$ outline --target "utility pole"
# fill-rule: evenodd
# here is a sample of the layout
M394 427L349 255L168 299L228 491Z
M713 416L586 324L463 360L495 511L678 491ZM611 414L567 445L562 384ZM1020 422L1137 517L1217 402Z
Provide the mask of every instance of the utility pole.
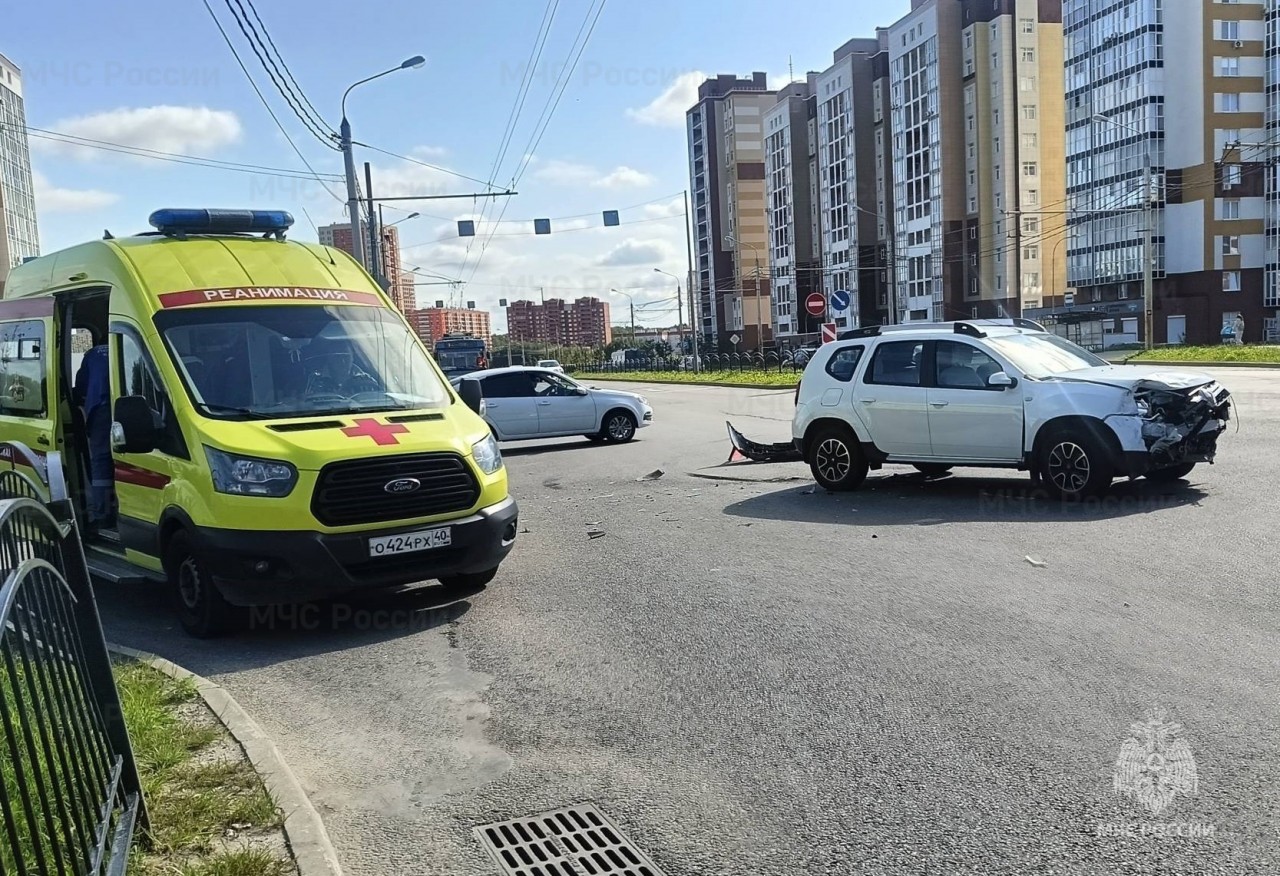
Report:
M386 278L383 277L383 266L380 249L380 242L381 230L374 211L374 201L371 180L371 164L365 161L364 168L368 219L370 272L379 286L385 290L387 285ZM359 226L353 226L353 238L358 236L357 230Z
M1015 275L1011 280L1011 286L1017 290L1016 304L1018 317L1022 317L1022 231L1021 210L1015 210L1012 215L1015 226L1014 238L1015 244Z
M1143 194L1144 236L1143 259L1143 301L1145 314L1144 323L1145 340L1144 345L1149 351L1153 346L1154 321L1153 304L1153 238L1154 234L1153 223L1153 212L1151 206L1152 196L1152 178L1150 156L1150 146L1148 142L1148 159L1145 163Z
M683 312L682 293L679 283L677 285L677 306L678 310L677 329L680 335L680 355L684 356L683 323Z
M699 341L699 336L701 329L701 320L700 313L697 309L693 289L693 270L691 232L689 212L689 196L687 188L683 193L684 197L685 225L688 265L688 276L686 284L689 296L690 324L692 336L692 350L694 358L694 373L700 372Z
M365 259L364 242L360 232L360 208L356 180L350 124L344 113L340 128L340 137L344 160L347 194L347 204L352 236L352 250L355 260L368 270L369 264Z

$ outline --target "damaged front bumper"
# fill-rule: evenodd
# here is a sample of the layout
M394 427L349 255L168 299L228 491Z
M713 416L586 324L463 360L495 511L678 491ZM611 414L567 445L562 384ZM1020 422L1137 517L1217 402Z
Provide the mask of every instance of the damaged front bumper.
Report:
M736 430L730 423L726 422L730 441L734 452L752 461L769 463L782 462L803 461L803 455L794 442L783 442L768 444L753 442ZM733 452L729 458L733 461Z
M1231 418L1231 394L1223 387L1215 382L1188 390L1176 391L1160 385L1140 386L1133 392L1140 412L1134 425L1146 450L1127 450L1124 454L1123 467L1128 477L1136 477L1151 471L1204 462L1212 464L1216 458L1218 440Z

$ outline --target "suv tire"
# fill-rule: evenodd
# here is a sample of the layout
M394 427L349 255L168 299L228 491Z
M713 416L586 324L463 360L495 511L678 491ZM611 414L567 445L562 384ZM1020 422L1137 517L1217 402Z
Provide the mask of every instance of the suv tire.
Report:
M863 482L868 472L868 463L854 434L846 428L833 426L820 429L810 443L809 463L815 481L826 490L837 492L856 490Z
M1109 488L1113 480L1114 468L1107 448L1099 438L1086 428L1056 427L1040 443L1037 462L1041 483L1053 495L1062 499L1075 500L1100 495Z

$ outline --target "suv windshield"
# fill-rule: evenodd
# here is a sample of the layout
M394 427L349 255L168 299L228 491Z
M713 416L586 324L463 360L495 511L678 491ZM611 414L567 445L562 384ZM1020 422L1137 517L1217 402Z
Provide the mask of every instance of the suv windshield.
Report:
M159 312L154 319L192 400L205 415L230 419L275 418L441 406L451 398L418 340L391 310L359 306L239 306Z
M1069 341L1054 334L1014 334L987 338L987 342L995 350L1007 358L1028 377L1043 378L1091 367L1105 366L1112 364Z

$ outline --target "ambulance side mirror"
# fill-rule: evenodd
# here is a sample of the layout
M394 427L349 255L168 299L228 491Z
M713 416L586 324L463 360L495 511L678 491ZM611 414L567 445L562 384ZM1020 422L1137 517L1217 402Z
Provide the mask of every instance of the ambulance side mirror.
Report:
M157 448L158 431L154 415L147 400L141 396L120 397L115 403L114 418L111 429L112 450L119 453L147 453Z
M459 383L459 394L464 403L471 409L479 414L483 414L483 391L479 381L472 378L463 378Z

